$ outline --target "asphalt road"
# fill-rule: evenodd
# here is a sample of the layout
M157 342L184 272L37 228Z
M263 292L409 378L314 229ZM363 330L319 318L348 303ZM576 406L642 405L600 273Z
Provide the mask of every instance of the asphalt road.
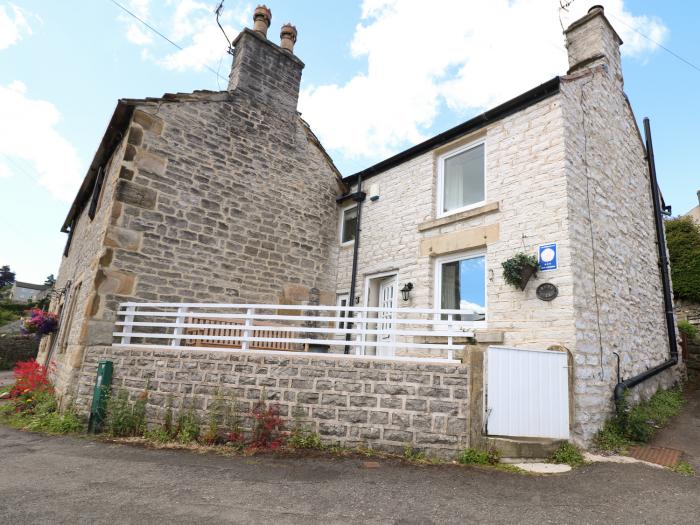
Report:
M82 438L46 437L0 427L0 523L14 524L35 523L277 523L391 523L402 524L461 523L698 523L700 512L700 478L688 478L672 472L639 465L594 464L567 474L534 477L485 469L450 466L422 467L381 460L379 468L364 468L362 459L246 457L226 457L101 443Z

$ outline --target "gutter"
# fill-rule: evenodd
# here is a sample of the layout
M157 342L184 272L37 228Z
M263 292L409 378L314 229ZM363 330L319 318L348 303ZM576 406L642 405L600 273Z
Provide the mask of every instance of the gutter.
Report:
M654 212L655 225L663 291L665 316L670 354L669 359L658 365L642 373L622 381L619 376L619 355L618 359L618 382L615 387L614 392L615 405L619 408L624 395L627 390L641 383L678 364L678 348L676 336L676 330L669 272L667 251L662 217L665 213L665 203L663 208L657 180L649 118L644 118L644 124L647 154L646 156L649 168L651 190Z
M366 180L371 177L403 163L421 154L451 142L465 134L478 130L486 125L518 112L536 103L546 99L558 93L560 86L560 77L557 76L542 84L506 102L446 131L355 174L347 176L343 179L345 183L351 186L355 184L360 176Z

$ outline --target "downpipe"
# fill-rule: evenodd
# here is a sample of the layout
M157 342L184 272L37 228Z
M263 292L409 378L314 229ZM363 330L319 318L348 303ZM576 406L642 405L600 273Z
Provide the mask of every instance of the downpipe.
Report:
M650 177L651 192L653 204L659 261L663 291L665 315L670 355L668 360L642 373L622 381L620 379L620 362L618 354L617 367L617 383L614 390L614 400L618 409L626 391L635 386L678 364L678 348L670 282L668 259L663 224L660 193L657 180L649 118L644 118L644 125L647 155Z

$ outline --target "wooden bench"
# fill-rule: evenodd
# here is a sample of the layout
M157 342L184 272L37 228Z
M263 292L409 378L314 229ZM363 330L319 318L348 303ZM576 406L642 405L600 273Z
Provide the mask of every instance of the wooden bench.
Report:
M230 321L218 319L196 318L188 318L187 323L192 324L218 325L222 328L207 327L199 328L186 328L184 334L189 335L198 335L208 337L219 337L224 336L243 337L243 332L247 329L241 326L241 321L237 320ZM303 344L277 341L250 341L247 348L258 350L293 351L308 351L308 345ZM185 346L229 348L241 348L243 342L239 340L227 341L203 338L205 339L185 339ZM301 333L283 330L267 330L263 328L256 328L254 324L248 330L250 337L263 338L303 338ZM266 323L267 326L286 326L273 323Z

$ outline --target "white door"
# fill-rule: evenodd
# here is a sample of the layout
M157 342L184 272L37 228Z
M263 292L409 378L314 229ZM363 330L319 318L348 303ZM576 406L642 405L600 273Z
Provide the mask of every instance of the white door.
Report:
M379 289L378 306L384 309L393 309L395 306L396 282L395 275L381 281ZM377 315L380 320L377 324L378 329L382 331L390 331L393 327L394 312L390 312L382 311ZM377 355L384 356L393 356L393 348L390 346L378 346L377 351ZM385 333L377 336L377 341L383 343L390 343L392 340L392 335Z
M569 439L569 413L568 358L566 352L498 347L489 347L486 360L487 378L485 408L485 418L488 435Z

